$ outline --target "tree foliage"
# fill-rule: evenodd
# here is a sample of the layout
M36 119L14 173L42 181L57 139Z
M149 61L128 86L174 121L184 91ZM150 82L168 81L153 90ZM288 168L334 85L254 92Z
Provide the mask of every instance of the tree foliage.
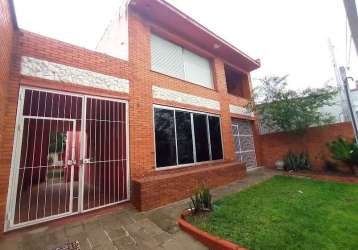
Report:
M246 107L250 111L256 112L262 124L271 130L278 131L301 133L305 132L308 127L315 126L319 126L333 122L334 118L328 113L323 113L318 110L324 106L330 106L334 104L334 98L337 93L337 88L328 85L323 88L319 88L315 89L311 88L307 88L299 91L289 89L287 85L287 76L279 77L273 76L260 79L261 84L254 89L252 98Z

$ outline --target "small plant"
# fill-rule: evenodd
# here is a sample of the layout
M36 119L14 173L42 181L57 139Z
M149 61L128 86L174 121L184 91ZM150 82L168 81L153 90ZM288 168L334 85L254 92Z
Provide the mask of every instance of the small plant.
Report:
M296 154L292 152L289 152L284 158L284 169L287 171L295 171L299 170L308 169L310 168L310 165L307 153L302 153Z
M212 210L212 196L209 189L206 185L202 185L199 189L195 191L193 196L191 197L191 201L189 204L189 208L192 213L195 214L202 212L207 212Z
M343 138L339 138L326 144L330 152L333 159L344 163L349 166L353 175L358 175L357 167L358 165L358 144L355 142L350 142Z

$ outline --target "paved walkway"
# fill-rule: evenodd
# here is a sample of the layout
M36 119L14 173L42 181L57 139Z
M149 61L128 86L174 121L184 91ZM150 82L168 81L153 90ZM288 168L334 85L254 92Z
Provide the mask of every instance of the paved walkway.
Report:
M140 213L131 207L119 208L108 214L93 216L80 221L70 222L65 225L53 225L41 227L27 232L11 234L4 239L0 239L0 249L12 250L16 249L20 250L53 250L67 242L80 241L81 250L93 249L104 250L140 249L181 250L198 250L207 248L180 230L176 224L176 220L182 211L188 207L188 200L183 200L158 209L152 210L148 212ZM216 189L211 190L215 200L228 194L242 190L242 189L267 179L276 174L277 172L264 169L253 170L248 172L248 176L244 179Z

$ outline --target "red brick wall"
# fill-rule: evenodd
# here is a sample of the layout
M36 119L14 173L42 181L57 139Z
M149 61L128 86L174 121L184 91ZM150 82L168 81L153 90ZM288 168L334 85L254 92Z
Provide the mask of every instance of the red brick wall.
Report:
M243 99L228 95L227 92L224 67L224 61L219 58L213 58L212 63L214 75L214 81L215 89L210 89L181 80L164 75L150 70L150 33L153 28L157 33L160 28L162 35L171 31L159 27L132 11L129 16L129 55L130 65L132 72L132 79L130 93L130 134L135 136L135 138L131 137L131 142L130 149L131 159L136 159L131 164L132 175L136 177L143 176L156 170L155 169L153 127L153 119L152 110L153 104L159 104L180 107L200 111L216 113L220 114L222 119L222 128L225 160L232 160L235 158L231 127L231 116L229 110L229 102L238 105L243 105L246 101ZM221 106L221 111L209 110L204 108L159 100L152 98L152 86L154 85L219 101ZM191 41L185 41L185 45L195 50L195 45L189 43ZM171 33L170 39L182 40ZM137 112L134 110L147 110L151 112Z
M326 143L335 139L341 136L351 140L354 136L352 127L350 123L339 123L323 127L310 128L305 136L295 135L287 133L276 133L259 136L259 149L260 151L259 156L261 160L261 165L274 168L274 165L277 160L281 160L288 151L299 152L306 150L309 154L309 156L314 170L322 170L323 168L324 159L329 159L329 153L326 146Z
M166 205L166 204L185 198L189 197L203 184L210 188L224 185L242 178L246 175L246 170L244 166L237 162L233 162L229 163L219 163L214 166L205 166L178 170L160 171L164 173L154 176L150 176L133 180L132 185L132 190L133 198L132 202L138 210L143 211ZM184 178L186 182L182 182Z

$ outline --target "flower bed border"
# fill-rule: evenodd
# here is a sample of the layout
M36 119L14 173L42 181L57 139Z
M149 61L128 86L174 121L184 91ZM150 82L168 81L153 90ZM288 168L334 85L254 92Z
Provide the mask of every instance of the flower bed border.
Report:
M186 211L181 214L180 218L178 218L177 222L180 228L184 231L189 234L196 239L206 246L211 250L248 250L230 241L222 239L218 237L212 235L206 232L201 230L190 223L186 221L186 217L192 214L191 213L190 211Z
M329 175L324 173L316 172L294 172L292 173L284 173L285 177L286 176L306 177L314 180L329 181L352 184L358 184L358 177L354 176L346 175L348 176L338 175Z

